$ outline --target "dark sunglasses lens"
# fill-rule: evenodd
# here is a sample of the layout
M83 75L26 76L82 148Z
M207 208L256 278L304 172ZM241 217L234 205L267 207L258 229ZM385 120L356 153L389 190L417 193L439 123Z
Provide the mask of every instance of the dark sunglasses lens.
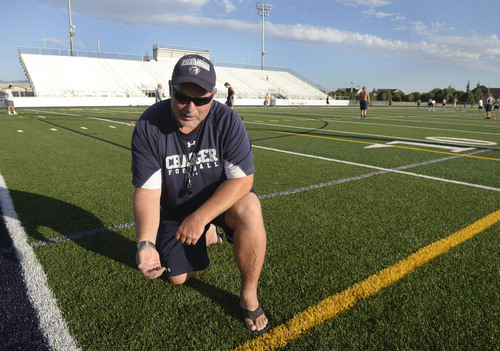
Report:
M197 106L202 106L208 104L211 100L213 96L202 98L193 98L186 95L185 94L178 91L173 88L172 87L174 97L178 102L182 104L186 104L190 102L191 101Z
M211 100L213 98L209 97L205 97L207 98L196 98L192 99L193 103L197 106L202 106L208 104Z

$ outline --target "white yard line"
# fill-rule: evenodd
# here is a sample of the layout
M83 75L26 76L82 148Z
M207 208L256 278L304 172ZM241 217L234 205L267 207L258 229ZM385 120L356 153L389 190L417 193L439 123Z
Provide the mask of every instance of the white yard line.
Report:
M83 118L91 119L113 123L126 125L130 125L130 122L123 122L106 119L103 118L93 117L82 115L66 113L54 112L51 114L54 114L66 116L71 116ZM37 111L35 112L42 113L46 113L46 111ZM47 117L41 116L37 116L41 118L45 118Z
M373 169L380 171L401 174L421 178L443 182L460 185L471 187L479 188L485 190L497 191L500 192L499 188L490 187L476 184L453 180L430 176L415 173L411 172L402 171L397 169L392 169L357 163L353 162L329 158L319 156L311 155L289 151L266 147L253 145L253 147L265 150L283 153L293 155L310 158L339 163L355 166ZM371 174L373 175L378 174L377 173ZM354 176L353 179L357 179Z
M66 323L57 305L57 302L48 284L46 275L42 267L38 261L32 247L28 244L26 233L22 225L14 208L10 194L2 175L0 173L0 204L3 214L2 216L8 232L12 240L14 249L21 265L29 299L37 313L40 323L40 328L52 349L59 350L79 350L75 341L70 334Z

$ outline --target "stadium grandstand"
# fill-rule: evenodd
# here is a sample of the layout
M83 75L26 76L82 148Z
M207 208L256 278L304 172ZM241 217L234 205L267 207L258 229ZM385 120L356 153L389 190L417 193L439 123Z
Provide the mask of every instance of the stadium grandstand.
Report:
M156 44L153 48L153 57L149 56L81 51L75 51L71 57L70 50L18 47L19 59L33 91L33 97L18 99L15 105L20 107L39 106L56 106L149 105L154 101L154 89L159 83L166 87L175 64L180 57L194 53L210 58L210 51L206 49L187 48ZM289 69L238 64L231 64L213 61L217 75L217 100L224 101L228 91L223 84L228 81L236 90L236 105L261 105L267 92L271 97L271 105L325 105L326 94L322 88Z

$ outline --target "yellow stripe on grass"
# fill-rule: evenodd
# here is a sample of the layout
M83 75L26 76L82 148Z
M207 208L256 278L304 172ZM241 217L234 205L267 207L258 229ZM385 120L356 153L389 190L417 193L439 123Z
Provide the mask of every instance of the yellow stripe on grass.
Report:
M497 211L458 231L447 237L428 245L395 264L382 270L362 281L337 294L331 296L321 301L317 304L296 315L288 321L274 328L266 334L251 340L239 346L234 350L274 350L285 346L292 341L309 332L318 326L329 321L344 312L352 308L360 301L374 295L384 288L401 279L412 271L426 264L460 244L472 238L477 234L500 222L500 210Z

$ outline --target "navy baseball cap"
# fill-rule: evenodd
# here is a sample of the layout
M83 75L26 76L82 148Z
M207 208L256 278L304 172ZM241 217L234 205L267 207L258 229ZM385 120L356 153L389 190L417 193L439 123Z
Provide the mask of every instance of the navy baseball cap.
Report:
M172 75L171 85L176 85L182 83L195 83L204 89L208 92L213 92L216 84L216 77L215 70L211 62L206 58L202 56L193 54L194 55L188 55L181 57L175 66Z

